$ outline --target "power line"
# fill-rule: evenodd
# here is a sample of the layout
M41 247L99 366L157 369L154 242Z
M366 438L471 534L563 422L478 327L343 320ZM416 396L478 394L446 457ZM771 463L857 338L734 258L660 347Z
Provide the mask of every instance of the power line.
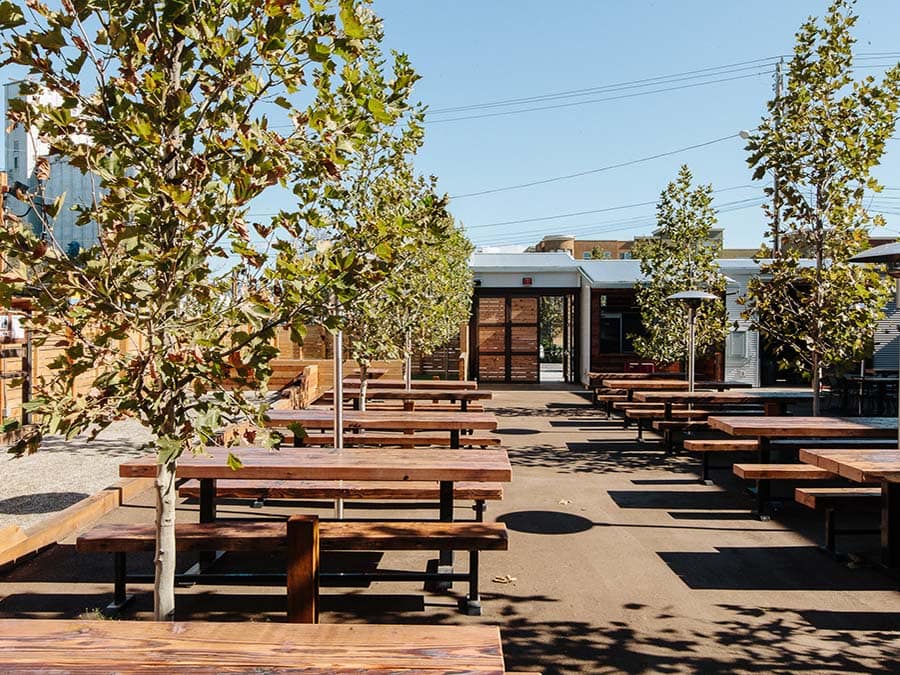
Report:
M426 120L429 125L460 121L480 119L520 114L541 111L560 109L594 103L613 101L649 95L659 93L663 93L719 83L759 77L759 75L768 74L769 70L761 70L754 73L696 83L687 84L646 91L588 100L514 110L432 120Z
M658 202L658 199L655 200L583 211L531 218L503 221L469 226L465 229L477 229L507 225L537 222L542 222L578 216L622 210L643 206L654 205ZM735 186L713 190L715 194L741 189L755 188L757 186L750 184Z
M462 112L472 110L485 109L582 96L604 92L623 90L705 77L712 77L724 74L729 74L747 70L757 69L766 65L774 65L774 59L758 59L720 66L689 71L668 75L651 77L610 84L525 97L516 98L430 110L427 114L432 115Z
M459 199L519 189L557 182L633 165L681 153L687 151L704 147L738 137L738 133L730 135L701 143L637 159L576 173L509 186L451 196L450 199Z

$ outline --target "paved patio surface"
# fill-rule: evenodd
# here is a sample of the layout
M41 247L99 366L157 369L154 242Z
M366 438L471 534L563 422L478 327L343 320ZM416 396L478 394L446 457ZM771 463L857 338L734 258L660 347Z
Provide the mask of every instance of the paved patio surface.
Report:
M501 626L508 669L564 673L645 672L900 672L900 581L863 558L877 555L877 537L839 538L840 547L857 555L839 560L820 551L822 516L787 502L774 521L761 523L749 513L753 502L729 471L715 471L715 486L699 485L695 457L667 457L655 447L636 445L633 431L604 420L579 392L502 390L489 405L500 417L502 434L515 468L503 502L491 505L487 517L505 522L510 530L510 551L482 554L483 617L464 617L455 612L455 596L425 593L414 583L377 583L355 589L324 589L322 622L496 623ZM76 616L102 606L110 599L112 563L108 556L77 555L69 545L50 548L26 563L0 573L0 616ZM285 600L280 586L195 586L178 590L179 618L222 620L281 620ZM422 554L353 555L329 563L421 566ZM109 521L150 521L153 495L145 494L132 505L107 515ZM147 586L135 586L139 593L128 617L147 618L153 604ZM234 556L225 565L284 568L278 558L251 561ZM383 517L392 512L362 507L347 513ZM219 509L239 516L249 511L237 503ZM196 504L184 504L181 518L196 518ZM134 567L150 570L150 558L134 556ZM286 506L272 505L264 513L287 513Z

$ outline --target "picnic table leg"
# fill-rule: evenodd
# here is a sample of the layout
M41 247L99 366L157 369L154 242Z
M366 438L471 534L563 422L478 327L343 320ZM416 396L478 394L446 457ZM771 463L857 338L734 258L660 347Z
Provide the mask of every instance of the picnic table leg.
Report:
M900 566L900 482L882 481L882 499L881 510L882 524L881 531L882 561L885 566L891 568Z
M318 517L314 515L294 515L289 518L287 525L287 621L294 623L318 623L319 569L319 528Z
M213 523L216 519L216 506L215 502L216 490L216 480L207 478L200 480L199 519L201 523ZM208 570L222 554L221 552L206 551L198 554L198 571L201 572ZM193 572L193 568L188 571Z
M479 587L479 553L476 549L469 553L469 589L468 596L461 601L462 609L467 615L474 616L482 616L482 610Z
M757 479L756 484L757 515L760 521L767 521L771 520L769 499L770 495L770 481L766 479ZM768 438L760 437L758 440L758 461L762 464L768 464L770 461L770 443Z
M462 412L466 412L467 410L467 406L468 400L464 398L460 401L460 408Z
M454 508L453 481L440 481L440 498L439 517L441 522L453 522L454 518ZM454 555L453 550L442 550L439 552L438 567L438 572L443 573L453 573ZM448 590L453 587L451 581L441 581L434 585L437 590Z
M455 429L450 431L450 445L451 449L460 449L460 429ZM452 494L451 496L451 503L452 501Z

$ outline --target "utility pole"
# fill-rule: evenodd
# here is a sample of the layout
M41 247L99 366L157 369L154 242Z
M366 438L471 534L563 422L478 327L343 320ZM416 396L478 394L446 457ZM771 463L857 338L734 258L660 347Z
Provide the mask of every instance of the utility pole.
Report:
M773 256L777 257L780 253L781 205L778 167L776 165L773 169ZM775 94L775 122L776 128L780 126L782 87L782 77L783 57L776 63L774 88Z

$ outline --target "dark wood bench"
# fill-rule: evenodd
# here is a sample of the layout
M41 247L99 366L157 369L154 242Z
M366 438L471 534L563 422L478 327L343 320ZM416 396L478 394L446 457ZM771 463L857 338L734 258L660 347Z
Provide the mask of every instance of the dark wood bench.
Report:
M801 463L776 464L772 463L748 463L746 464L734 464L733 469L734 474L743 479L756 481L757 514L761 520L769 520L771 516L769 512L770 490L770 480L827 480L836 478L835 474L815 466Z
M356 433L348 430L343 436L344 446L403 447L421 447L432 446L451 447L451 434L444 432L423 432L406 434L402 433L378 432L369 431ZM484 448L501 445L502 437L489 432L477 431L470 434L460 434L460 447L479 447ZM287 431L286 440L293 442L295 446L313 446L334 447L334 433L309 433L302 438L294 440L291 433Z
M709 474L710 467L709 460L709 452L734 452L757 451L759 446L758 441L754 439L728 438L718 439L697 439L693 438L683 440L683 448L689 452L701 452L701 482L710 483Z
M393 573L389 571L320 573L322 578L337 577L344 579L377 579L466 581L470 590L462 609L470 614L481 614L478 580L480 550L508 550L508 538L505 525L501 523L428 521L424 522L401 521L387 522L317 521L315 558L319 550L364 551L381 551L456 550L469 552L469 568L467 573ZM309 517L295 516L288 521L237 520L209 523L182 523L176 525L176 549L182 552L248 551L288 551L287 575L288 611L310 594L309 582L301 577L292 581L291 570L296 567L295 556L311 555L308 551L295 551L292 542L297 538L289 532L298 523L307 523ZM155 550L155 526L151 524L101 524L76 538L76 551L114 554L114 600L109 609L117 610L129 601L125 585L128 580L144 580L143 577L126 575L126 554ZM180 580L202 581L206 578L221 582L224 575L179 575Z
M612 414L613 406L616 402L622 402L627 401L627 395L621 390L608 390L611 392L623 392L621 393L598 393L595 391L592 398L592 404L597 407L600 403L604 403L605 410L607 419L611 418Z
M825 511L825 549L834 554L836 534L872 534L880 531L876 529L837 528L836 518L838 510L863 512L879 512L881 505L881 487L851 486L853 487L805 487L795 488L795 502L812 509L820 509Z
M406 500L410 501L439 500L440 490L438 481L339 481L317 480L265 480L221 479L216 481L216 499L251 499L254 507L261 507L266 500L338 499L353 500ZM475 520L481 522L486 509L485 502L503 499L503 486L499 483L458 481L453 483L455 500L474 500ZM200 499L200 481L190 479L179 488L179 497Z

